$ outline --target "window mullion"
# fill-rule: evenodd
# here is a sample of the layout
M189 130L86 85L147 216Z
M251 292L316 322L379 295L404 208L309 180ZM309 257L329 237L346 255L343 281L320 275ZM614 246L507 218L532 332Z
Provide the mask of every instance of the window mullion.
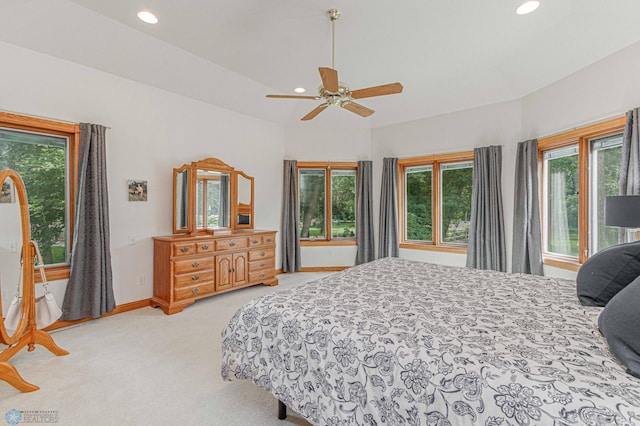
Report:
M327 166L325 170L325 240L330 241L332 238L332 199L331 186L332 181L331 174L331 167Z
M432 236L433 234L432 243L437 246L442 243L441 232L441 205L442 207L441 191L440 162L433 162L432 183L432 223L433 229Z
M588 215L589 197L588 166L589 154L588 139L585 137L581 137L579 145L579 220L578 224L579 236L578 242L579 248L579 262L582 263L588 258Z

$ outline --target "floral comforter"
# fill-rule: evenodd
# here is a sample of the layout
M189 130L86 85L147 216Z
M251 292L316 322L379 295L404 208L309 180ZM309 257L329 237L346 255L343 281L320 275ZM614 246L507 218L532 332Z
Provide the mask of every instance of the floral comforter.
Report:
M584 307L577 302L575 283L561 279L458 268L386 257L289 290L279 291L253 301L239 310L222 333L223 345L222 376L225 380L247 379L264 388L315 425L530 425L640 425L640 381L625 373L625 369L611 355L596 325L600 308Z

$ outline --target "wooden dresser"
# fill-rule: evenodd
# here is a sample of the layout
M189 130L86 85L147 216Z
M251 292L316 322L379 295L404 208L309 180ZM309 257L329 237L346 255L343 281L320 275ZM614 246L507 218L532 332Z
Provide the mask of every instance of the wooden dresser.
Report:
M199 299L245 287L260 284L273 286L278 284L275 267L275 231L261 230L245 230L219 235L190 235L154 237L154 294L150 305L154 307L161 307L166 314L175 314Z

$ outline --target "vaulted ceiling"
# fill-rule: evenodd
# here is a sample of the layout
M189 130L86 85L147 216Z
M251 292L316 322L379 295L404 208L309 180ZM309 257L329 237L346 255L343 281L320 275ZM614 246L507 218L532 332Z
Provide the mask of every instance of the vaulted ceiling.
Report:
M528 15L516 15L517 0L403 0L394 2L379 0L337 0L330 2L315 0L143 0L0 0L0 40L32 49L262 119L287 125L331 126L372 128L520 98L640 40L640 0L542 0L539 9ZM336 7L342 15L335 25L335 65L341 79L354 89L399 81L404 85L404 93L360 100L362 104L377 111L366 119L339 108L329 108L309 123L298 120L321 101L266 99L265 94L293 94L294 87L305 87L308 95L315 95L320 82L317 68L331 66L331 24L325 11ZM153 26L137 20L136 11L147 8L158 16L160 22Z

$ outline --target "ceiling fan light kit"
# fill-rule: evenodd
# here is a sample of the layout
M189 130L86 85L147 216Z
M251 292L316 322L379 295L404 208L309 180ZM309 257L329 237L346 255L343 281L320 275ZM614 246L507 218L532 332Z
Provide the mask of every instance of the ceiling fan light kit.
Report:
M319 72L322 83L318 89L318 96L278 95L265 95L269 98L292 99L306 99L323 100L324 102L300 119L303 121L311 120L329 106L338 106L362 117L367 117L373 114L375 111L355 102L354 99L358 99L400 93L402 92L403 86L399 82L355 90L351 91L347 84L339 81L338 77L338 73L335 67L335 22L340 16L340 12L336 9L329 9L326 13L332 24L332 68L320 67Z

